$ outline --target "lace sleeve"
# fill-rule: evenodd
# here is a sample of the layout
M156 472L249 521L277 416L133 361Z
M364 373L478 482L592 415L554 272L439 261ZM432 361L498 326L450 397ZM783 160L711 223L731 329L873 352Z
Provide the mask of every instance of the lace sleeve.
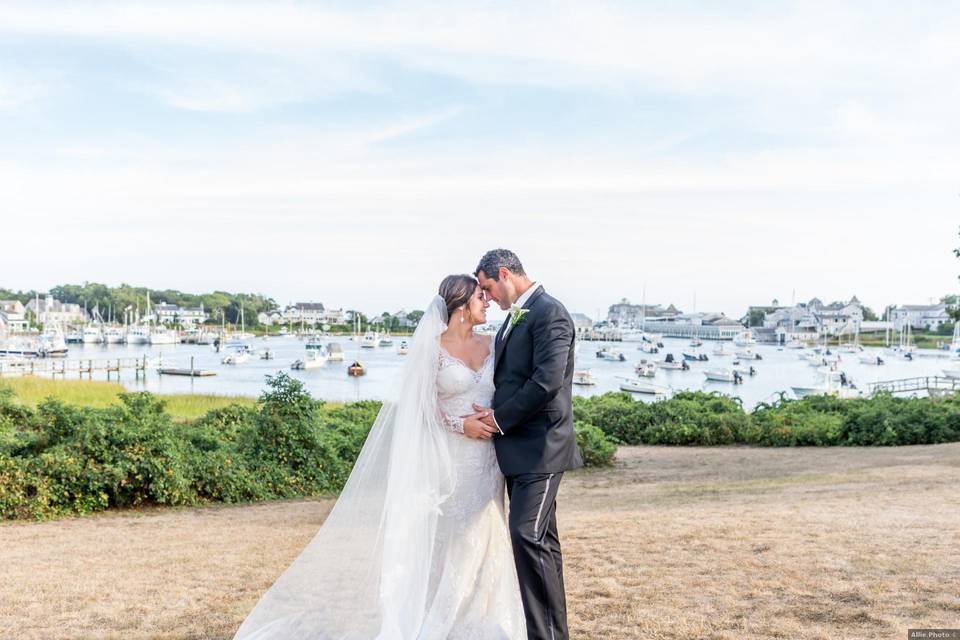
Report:
M441 422L448 430L462 434L464 433L464 419L457 416L451 416L441 411L439 411Z

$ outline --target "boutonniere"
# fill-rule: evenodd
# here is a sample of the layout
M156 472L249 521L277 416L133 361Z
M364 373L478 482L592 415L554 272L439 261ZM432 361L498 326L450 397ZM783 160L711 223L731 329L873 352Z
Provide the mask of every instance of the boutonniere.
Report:
M511 305L511 327L515 327L516 325L520 324L529 312L529 309L525 309L517 305Z

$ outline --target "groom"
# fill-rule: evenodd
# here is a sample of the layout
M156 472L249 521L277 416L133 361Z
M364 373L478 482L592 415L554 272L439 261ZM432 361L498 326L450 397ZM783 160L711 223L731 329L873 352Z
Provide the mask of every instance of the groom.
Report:
M529 640L566 640L568 636L561 550L556 521L556 495L563 472L583 465L573 429L572 391L575 339L574 325L565 307L526 275L519 258L510 250L498 249L487 252L481 259L475 273L486 296L511 312L496 338L494 372L495 391L492 408L473 407L489 426L496 428L495 449L510 500L509 523Z

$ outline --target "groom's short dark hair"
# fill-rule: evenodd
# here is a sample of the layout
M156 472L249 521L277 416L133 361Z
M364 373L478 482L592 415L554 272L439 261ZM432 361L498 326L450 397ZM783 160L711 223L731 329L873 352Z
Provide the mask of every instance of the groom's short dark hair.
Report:
M474 274L478 276L482 270L485 276L495 281L499 281L499 269L503 266L513 273L522 276L526 275L522 265L516 254L511 251L506 249L499 248L486 252L481 259Z

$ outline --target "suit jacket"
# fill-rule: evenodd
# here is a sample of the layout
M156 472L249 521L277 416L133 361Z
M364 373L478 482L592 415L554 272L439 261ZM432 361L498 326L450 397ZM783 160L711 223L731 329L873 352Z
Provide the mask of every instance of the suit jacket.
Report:
M538 287L522 307L529 310L520 323L512 327L504 339L500 339L509 321L501 328L495 348L494 382L496 387L493 402L494 416L504 435L494 435L494 443L501 471L508 476L526 473L557 473L583 466L582 457L575 438L572 404L572 379L574 367L575 329L569 314L561 303Z

